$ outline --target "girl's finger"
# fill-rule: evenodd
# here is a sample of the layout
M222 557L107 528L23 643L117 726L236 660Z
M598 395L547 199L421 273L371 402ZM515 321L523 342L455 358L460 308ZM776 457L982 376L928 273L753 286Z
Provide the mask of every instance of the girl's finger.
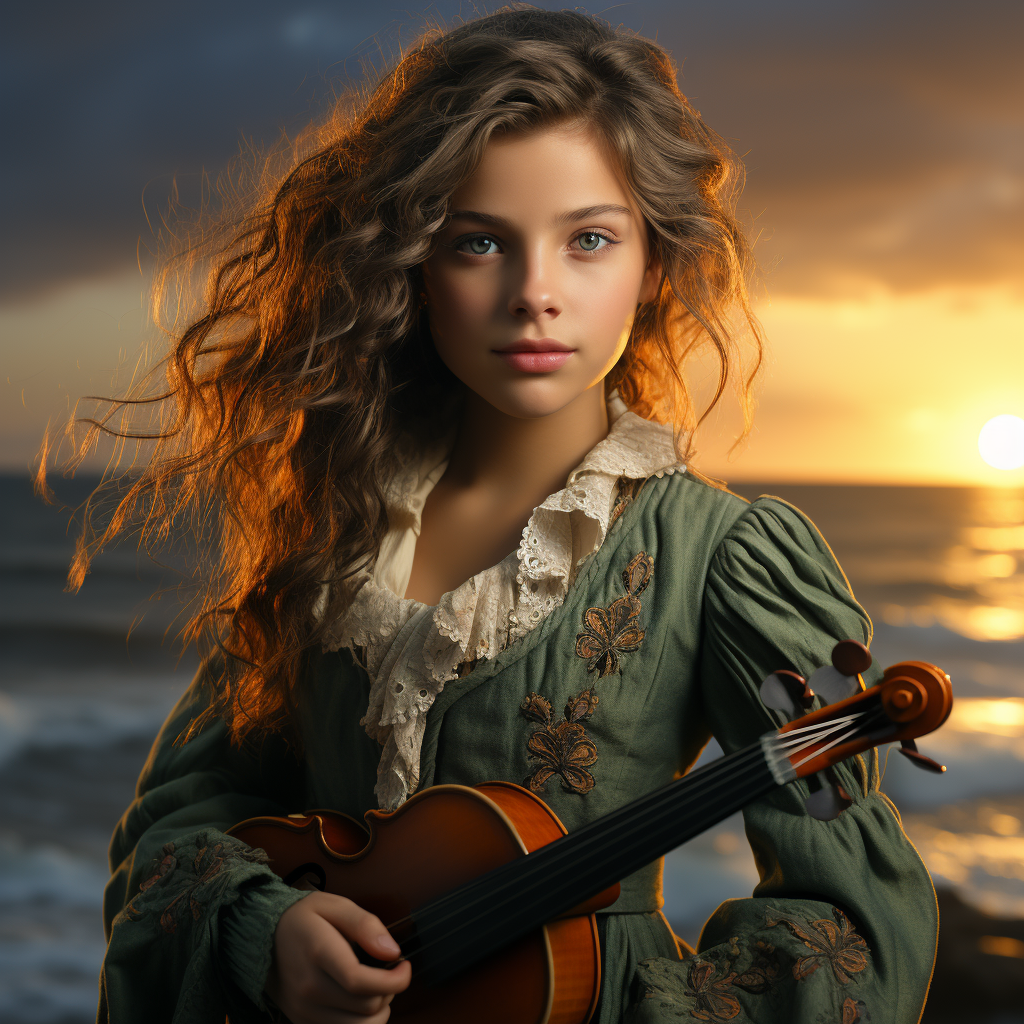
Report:
M341 896L325 902L322 908L318 908L322 916L329 921L349 940L357 942L366 952L378 959L387 961L397 959L401 954L400 947L377 916L361 908L351 901Z
M370 967L359 962L351 948L347 947L336 956L318 964L338 987L338 991L351 1000L384 996L389 998L407 988L411 977L411 966L408 961L402 961L394 967L386 969ZM338 995L339 1005L344 1005L344 999Z
M406 960L391 968L376 968L360 963L349 942L337 942L324 949L314 960L344 991L354 996L392 995L402 991L408 986L412 969ZM377 917L360 908L349 900L338 897L318 908L320 915L348 940L355 943L376 959L388 960L400 956L400 948Z

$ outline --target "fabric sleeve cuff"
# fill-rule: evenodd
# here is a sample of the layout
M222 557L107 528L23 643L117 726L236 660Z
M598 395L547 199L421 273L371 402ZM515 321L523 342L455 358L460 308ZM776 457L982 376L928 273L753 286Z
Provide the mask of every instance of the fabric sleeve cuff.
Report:
M221 919L221 960L231 980L256 1006L263 1007L263 991L272 960L274 933L281 914L309 892L296 889L276 880L247 887L231 905L224 908Z

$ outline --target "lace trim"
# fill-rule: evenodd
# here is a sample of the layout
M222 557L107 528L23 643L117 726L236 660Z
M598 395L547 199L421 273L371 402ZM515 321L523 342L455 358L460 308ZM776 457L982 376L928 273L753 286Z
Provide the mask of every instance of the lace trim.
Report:
M561 604L585 563L600 549L612 521L620 479L640 480L686 469L676 456L671 428L637 417L614 396L609 403L613 429L569 476L566 487L546 499L532 513L517 550L442 597L436 607L399 596L386 585L395 576L385 554L394 552L404 530L418 531L423 500L445 468L434 452L417 465L404 466L387 491L396 543L384 545L377 565L355 576L356 595L343 617L330 628L325 650L361 647L371 685L368 709L360 724L384 746L375 789L381 807L394 810L417 788L420 777L419 757L427 712L446 682L459 676L462 665L492 658L535 628Z

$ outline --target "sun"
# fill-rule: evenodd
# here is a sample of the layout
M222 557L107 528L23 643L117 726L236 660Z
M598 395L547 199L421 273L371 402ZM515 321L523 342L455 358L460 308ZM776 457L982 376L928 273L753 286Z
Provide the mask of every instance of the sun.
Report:
M979 433L978 446L982 459L991 467L1002 470L1012 470L1024 466L1024 419L1014 415L1004 414L995 417L986 422Z

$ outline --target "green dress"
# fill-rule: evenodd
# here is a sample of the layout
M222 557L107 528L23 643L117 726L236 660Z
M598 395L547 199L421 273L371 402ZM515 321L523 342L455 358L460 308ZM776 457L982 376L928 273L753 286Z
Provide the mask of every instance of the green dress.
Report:
M837 639L870 640L870 625L821 535L799 511L775 498L748 503L686 473L649 479L616 521L561 605L522 639L445 687L430 709L421 755L422 786L503 779L532 786L571 831L663 784L691 766L712 734L729 753L783 722L759 699L758 686L767 673L786 667L807 674L824 663ZM934 961L938 914L930 878L879 786L874 756L845 762L837 771L855 804L834 821L820 822L805 813L806 783L792 782L746 808L744 821L761 879L752 897L726 901L704 925L696 956L682 956L661 910L660 861L623 880L620 899L607 911L600 1024L660 1021L913 1024L920 1016ZM300 762L275 737L241 749L231 747L224 725L214 722L184 746L174 741L209 700L207 676L201 672L158 736L130 807L112 839L106 918L110 941L101 979L100 1021L224 1022L267 1019L260 1006L276 920L301 894L281 884L255 852L222 832L244 818L328 806L357 817L376 804L373 791L381 748L358 724L368 705L369 679L347 650L313 657L297 701L305 754ZM874 665L864 678L869 685L881 674Z

